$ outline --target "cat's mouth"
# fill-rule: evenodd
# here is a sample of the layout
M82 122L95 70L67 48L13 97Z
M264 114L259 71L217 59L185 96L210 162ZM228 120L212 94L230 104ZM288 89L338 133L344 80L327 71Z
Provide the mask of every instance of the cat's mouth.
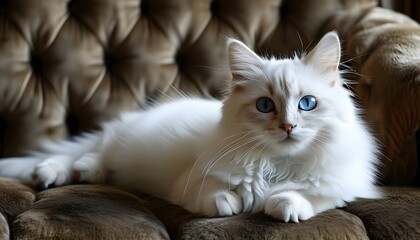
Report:
M288 135L283 135L282 133L279 137L279 135L276 136L276 141L280 144L284 145L284 144L288 145L291 144L295 144L299 142L297 136L292 134Z
M289 135L285 137L282 141L284 143L296 143L298 141L296 137L291 135Z
M301 141L299 141L299 136L296 135L298 134L292 133L288 134L281 132L271 132L271 134L270 134L274 139L277 144L286 145L292 144L296 144Z

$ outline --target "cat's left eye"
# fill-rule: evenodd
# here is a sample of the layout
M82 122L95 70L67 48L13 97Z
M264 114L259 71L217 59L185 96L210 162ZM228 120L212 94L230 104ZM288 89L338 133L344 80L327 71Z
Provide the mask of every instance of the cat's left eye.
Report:
M310 111L316 108L317 104L317 101L315 97L311 95L307 95L303 97L302 97L299 102L298 106L300 110L306 111Z
M268 97L262 97L257 100L256 105L257 110L263 113L268 113L274 111L275 107L273 100Z

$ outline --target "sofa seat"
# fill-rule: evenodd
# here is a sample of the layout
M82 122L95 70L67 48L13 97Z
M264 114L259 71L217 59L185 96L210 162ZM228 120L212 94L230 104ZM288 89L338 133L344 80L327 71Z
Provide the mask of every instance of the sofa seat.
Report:
M25 186L12 180L1 179L0 203L2 216L0 228L0 233L6 240L10 235L17 239L165 239L338 239L420 239L420 203L420 188L384 187L385 197L379 200L358 200L341 209L335 209L324 212L308 220L297 223L285 223L274 219L261 213L251 214L241 214L236 216L219 218L208 218L190 213L179 207L147 195L131 193L108 186L100 185L73 185L45 190L37 193ZM6 222L5 217L11 222L10 233Z

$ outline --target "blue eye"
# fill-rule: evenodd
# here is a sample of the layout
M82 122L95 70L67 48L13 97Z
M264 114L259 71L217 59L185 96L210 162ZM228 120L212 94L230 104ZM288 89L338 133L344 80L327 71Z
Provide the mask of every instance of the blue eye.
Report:
M263 113L268 113L274 111L275 107L273 100L267 97L262 97L257 100L256 105L257 110Z
M317 104L317 101L315 97L311 95L307 95L307 96L302 97L299 102L298 106L300 110L306 111L310 111L316 108Z

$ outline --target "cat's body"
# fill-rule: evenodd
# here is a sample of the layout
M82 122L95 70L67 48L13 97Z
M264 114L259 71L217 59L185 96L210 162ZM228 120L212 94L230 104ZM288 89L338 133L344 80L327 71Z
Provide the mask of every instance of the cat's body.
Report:
M26 179L34 170L37 179L46 185L52 184L59 185L69 184L74 170L80 173L80 180L95 183L106 183L148 193L182 206L188 210L212 216L225 216L239 213L264 211L269 215L285 221L305 220L322 211L344 205L358 197L375 198L381 195L374 186L377 148L374 140L362 122L347 90L343 87L338 68L340 53L339 41L335 33L328 33L314 49L301 59L269 60L260 58L240 42L232 40L229 45L228 53L233 79L232 90L224 101L187 98L162 103L146 111L122 114L119 118L103 125L103 131L92 134L87 134L73 142L67 141L46 144L44 153L23 159L12 159L0 161L0 175Z

